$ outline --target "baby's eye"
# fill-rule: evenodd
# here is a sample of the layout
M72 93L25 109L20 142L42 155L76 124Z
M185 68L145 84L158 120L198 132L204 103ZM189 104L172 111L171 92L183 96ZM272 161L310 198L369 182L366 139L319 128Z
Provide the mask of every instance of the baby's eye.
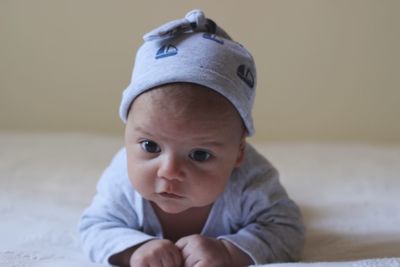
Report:
M195 161L202 162L209 160L212 155L208 152L203 150L194 150L196 151L192 151L189 155L190 158Z
M152 153L157 153L161 152L161 150L158 144L154 142L149 140L145 140L145 141L140 142L140 144L142 148L145 152Z

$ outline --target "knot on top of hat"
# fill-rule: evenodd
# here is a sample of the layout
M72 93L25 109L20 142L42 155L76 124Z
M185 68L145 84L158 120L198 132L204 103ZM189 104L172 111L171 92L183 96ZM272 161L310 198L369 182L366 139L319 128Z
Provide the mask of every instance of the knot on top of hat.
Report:
M230 39L227 33L217 26L215 22L210 19L206 18L203 11L196 9L188 12L184 18L171 21L151 31L143 36L144 41L149 41L173 37L183 33L190 32L207 32L213 34L219 35L225 38Z

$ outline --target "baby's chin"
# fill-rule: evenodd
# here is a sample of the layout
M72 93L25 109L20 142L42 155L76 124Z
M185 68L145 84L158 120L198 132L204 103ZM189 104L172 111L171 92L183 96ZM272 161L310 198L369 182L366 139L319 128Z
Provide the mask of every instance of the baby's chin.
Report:
M181 203L186 200L180 199L176 199L175 201L173 200L169 202L170 201L152 201L150 200L158 209L166 213L171 214L176 214L176 215L192 211L192 212L197 210L211 207L212 203L210 204L198 206L189 205L188 203Z
M193 207L188 206L174 205L173 204L159 203L153 202L157 207L157 208L166 213L171 214L178 214L182 213L191 209Z

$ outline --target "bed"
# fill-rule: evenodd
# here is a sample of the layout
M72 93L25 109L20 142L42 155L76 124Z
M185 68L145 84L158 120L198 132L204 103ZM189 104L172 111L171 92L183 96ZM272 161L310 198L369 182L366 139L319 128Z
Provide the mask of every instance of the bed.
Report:
M302 261L298 263L271 264L267 266L285 267L338 266L400 266L400 145L374 145L362 143L252 143L275 164L281 174L281 180L291 196L301 207L307 228L307 238ZM89 203L95 191L95 185L99 176L114 154L123 144L122 138L118 137L89 134L68 133L62 134L24 133L0 132L0 266L37 267L50 266L87 267L102 266L89 263L81 251L77 231L77 222L82 211Z

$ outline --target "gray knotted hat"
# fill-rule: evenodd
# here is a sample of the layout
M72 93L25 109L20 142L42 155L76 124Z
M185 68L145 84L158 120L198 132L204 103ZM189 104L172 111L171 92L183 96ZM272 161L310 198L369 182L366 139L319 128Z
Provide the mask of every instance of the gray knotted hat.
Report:
M256 70L253 58L249 52L241 45L230 38L226 32L219 27L211 20L206 18L201 10L193 10L188 13L185 18L171 21L148 33L143 37L145 42L137 51L131 82L123 93L119 111L121 119L126 123L130 106L134 99L142 93L153 88L167 83L182 82L195 83L209 88L219 93L228 99L238 111L247 129L248 135L254 135L253 121L251 112L254 101L256 85Z

